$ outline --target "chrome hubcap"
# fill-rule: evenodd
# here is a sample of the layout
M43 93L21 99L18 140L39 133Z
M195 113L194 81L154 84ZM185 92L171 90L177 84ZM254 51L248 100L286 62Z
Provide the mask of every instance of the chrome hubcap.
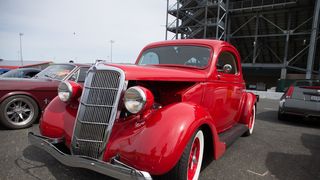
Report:
M9 122L15 125L24 125L31 121L34 115L34 111L33 107L29 102L24 100L25 99L13 99L13 100L9 102L6 106L5 111L6 109L6 117Z

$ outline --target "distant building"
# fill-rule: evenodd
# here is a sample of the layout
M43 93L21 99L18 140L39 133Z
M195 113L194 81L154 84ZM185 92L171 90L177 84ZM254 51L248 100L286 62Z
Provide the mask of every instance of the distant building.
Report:
M24 68L28 67L28 68L32 67L33 68L43 69L49 66L52 61L31 61L25 60L23 61L23 65L21 65L21 61L19 60L6 60L0 59L0 69L11 69Z

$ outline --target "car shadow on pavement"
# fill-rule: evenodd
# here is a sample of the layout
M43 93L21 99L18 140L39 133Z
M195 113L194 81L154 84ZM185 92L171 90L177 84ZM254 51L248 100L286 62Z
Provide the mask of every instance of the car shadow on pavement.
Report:
M309 149L310 154L296 154L292 153L272 152L268 153L266 160L266 165L269 170L275 178L280 180L293 179L320 179L320 136L316 135L306 134L302 134L301 139L302 143L305 148Z
M274 123L290 125L294 126L305 127L317 128L320 129L320 118L317 119L313 118L306 118L297 116L289 115L288 116L286 120L278 120L278 119L277 115L278 111L264 111L266 112L261 112L256 114L257 119L260 120Z
M15 160L15 164L22 170L36 179L50 179L51 174L56 179L94 179L98 180L100 179L109 180L113 180L113 178L88 170L80 168L74 168L66 166L62 164L51 156L46 152L34 146L30 145L23 150L23 156Z

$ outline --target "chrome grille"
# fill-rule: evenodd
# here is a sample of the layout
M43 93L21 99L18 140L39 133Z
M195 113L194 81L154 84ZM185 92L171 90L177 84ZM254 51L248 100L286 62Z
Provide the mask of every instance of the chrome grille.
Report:
M111 132L114 121L115 121L119 99L124 86L124 75L123 71L117 68L105 66L99 66L97 65L89 70L84 86L83 93L81 98L73 134L71 150L73 154L86 156L98 159L101 159L106 143Z

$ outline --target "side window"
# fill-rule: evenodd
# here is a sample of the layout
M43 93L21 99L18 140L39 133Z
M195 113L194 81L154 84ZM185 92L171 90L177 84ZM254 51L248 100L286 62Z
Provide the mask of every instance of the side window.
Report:
M225 51L227 52L222 52L219 57L216 65L217 71L220 72L227 74L236 74L238 72L237 63L235 56L230 52Z
M147 52L149 53L144 54L142 58L142 61L140 63L141 65L148 64L159 64L159 57L156 53L152 52Z
M24 78L30 78L36 75L38 72L32 71L28 72L24 75Z

